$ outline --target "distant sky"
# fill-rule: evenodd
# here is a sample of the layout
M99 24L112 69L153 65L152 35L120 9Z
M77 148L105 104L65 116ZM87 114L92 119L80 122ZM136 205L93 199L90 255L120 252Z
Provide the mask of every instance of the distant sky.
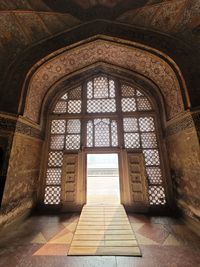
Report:
M118 154L88 154L87 157L87 163L88 168L118 168Z

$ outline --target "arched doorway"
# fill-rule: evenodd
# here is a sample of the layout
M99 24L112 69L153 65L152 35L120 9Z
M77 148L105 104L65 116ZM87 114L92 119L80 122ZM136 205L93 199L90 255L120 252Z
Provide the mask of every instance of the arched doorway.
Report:
M75 87L67 91L56 99L50 111L48 125L47 129L48 133L45 174L44 199L44 205L57 205L61 204L65 210L75 209L86 203L86 158L88 153L117 153L119 157L120 195L121 202L126 207L138 211L142 211L146 210L150 207L163 207L167 205L166 190L166 169L163 162L163 154L161 148L159 128L159 119L156 110L155 102L149 96L145 90L134 84L129 83L124 80L102 73L92 77Z

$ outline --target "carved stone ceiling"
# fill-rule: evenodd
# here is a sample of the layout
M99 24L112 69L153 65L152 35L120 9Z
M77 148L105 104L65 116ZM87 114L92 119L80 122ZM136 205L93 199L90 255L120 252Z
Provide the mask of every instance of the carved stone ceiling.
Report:
M175 36L193 46L197 49L200 47L200 0L109 0L61 0L57 1L53 0L17 0L13 1L7 0L0 0L0 81L8 65L27 48L38 42L55 35L56 34L88 21L96 19L104 19L143 27L147 29L154 30Z

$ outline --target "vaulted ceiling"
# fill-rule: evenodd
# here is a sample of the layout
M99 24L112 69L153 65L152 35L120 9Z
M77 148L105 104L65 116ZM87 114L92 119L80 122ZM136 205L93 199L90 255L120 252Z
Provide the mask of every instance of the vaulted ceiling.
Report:
M17 0L13 1L7 0L0 0L0 76L4 74L7 66L27 48L39 42L76 26L92 20L101 19L137 26L167 34L174 36L187 43L198 51L200 44L200 0L108 0L36 0Z

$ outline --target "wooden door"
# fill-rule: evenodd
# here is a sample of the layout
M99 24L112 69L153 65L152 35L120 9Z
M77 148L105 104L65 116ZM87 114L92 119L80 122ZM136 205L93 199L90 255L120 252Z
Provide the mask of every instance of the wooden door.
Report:
M62 171L61 192L61 196L62 210L65 211L80 211L82 207L85 203L85 184L84 157L82 152L77 152L79 153L68 153L64 154Z
M121 175L121 201L127 210L138 212L143 212L147 211L149 207L148 188L147 178L144 161L144 157L142 152L128 152L124 149L121 153L121 157L120 161L121 169L120 171Z

